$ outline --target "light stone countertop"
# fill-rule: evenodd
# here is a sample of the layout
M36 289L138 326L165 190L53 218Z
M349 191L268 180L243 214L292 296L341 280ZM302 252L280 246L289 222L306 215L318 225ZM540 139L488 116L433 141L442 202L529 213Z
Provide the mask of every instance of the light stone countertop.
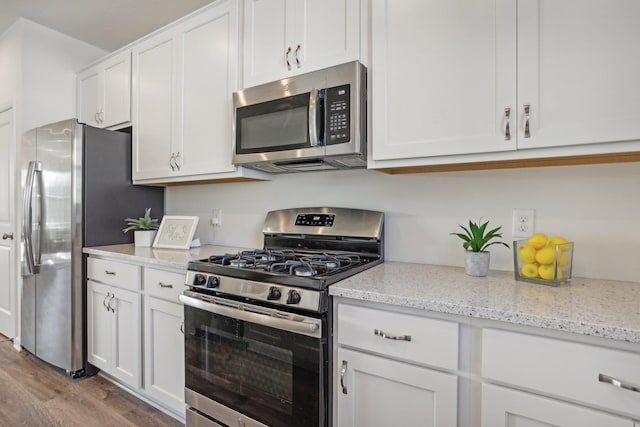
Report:
M640 344L640 283L572 277L571 283L556 287L516 281L512 272L490 271L487 277L479 278L466 275L463 268L396 262L386 262L331 285L329 289L331 295L398 306L507 322L517 324L558 330Z
M136 247L132 244L122 244L120 245L100 246L83 248L83 252L87 254L108 257L125 261L136 262L164 267L186 270L189 261L205 259L213 255L222 255L228 253L236 253L247 248L241 248L224 246L206 245L196 248L192 248L188 250L169 249L145 247Z

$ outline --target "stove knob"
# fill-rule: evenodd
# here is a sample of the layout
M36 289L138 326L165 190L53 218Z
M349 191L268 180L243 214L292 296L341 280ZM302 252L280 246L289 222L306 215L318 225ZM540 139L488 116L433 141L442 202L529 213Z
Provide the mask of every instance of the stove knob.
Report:
M291 289L288 293L287 299L286 302L288 304L297 304L301 301L301 297L298 291Z
M219 285L219 280L217 277L213 276L209 276L206 282L206 287L209 288L217 288Z
M277 287L273 286L269 288L269 289L267 297L267 300L277 300L281 298L281 293L279 289Z
M204 275L202 274L196 273L194 276L193 281L193 285L196 286L201 286L205 284L206 283L206 279Z

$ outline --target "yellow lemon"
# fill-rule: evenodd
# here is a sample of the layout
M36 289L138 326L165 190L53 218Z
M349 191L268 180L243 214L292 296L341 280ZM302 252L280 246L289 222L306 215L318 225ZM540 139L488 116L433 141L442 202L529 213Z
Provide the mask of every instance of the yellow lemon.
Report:
M535 258L538 263L543 264L553 264L555 260L556 252L554 247L546 247L536 252Z
M527 242L529 245L536 249L540 249L544 247L546 244L548 239L546 235L543 233L536 233L529 237L529 238Z
M525 244L518 247L518 252L519 256L523 261L527 263L531 263L535 261L536 251L536 249L528 244Z
M540 265L538 269L538 273L541 278L547 280L553 280L554 278L554 265L552 264L547 264L543 265ZM560 270L557 271L557 277L555 277L559 280L563 277Z
M532 278L536 278L538 275L538 267L536 264L530 263L526 263L521 269L521 274L526 277Z
M570 249L570 245L567 244L569 243L565 238L557 236L553 236L548 239L546 243L547 246L551 246L560 245L559 248L562 251L567 251Z

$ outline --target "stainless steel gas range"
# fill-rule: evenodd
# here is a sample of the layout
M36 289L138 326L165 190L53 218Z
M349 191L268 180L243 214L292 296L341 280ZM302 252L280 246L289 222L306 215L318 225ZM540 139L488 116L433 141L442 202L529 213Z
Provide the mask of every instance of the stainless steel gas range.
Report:
M180 296L185 308L185 373L187 412L187 426L263 426L282 427L317 426L331 426L331 335L332 315L328 288L331 284L383 262L383 213L365 210L323 207L287 209L268 212L264 224L264 249L225 254L189 263L186 281L187 290Z

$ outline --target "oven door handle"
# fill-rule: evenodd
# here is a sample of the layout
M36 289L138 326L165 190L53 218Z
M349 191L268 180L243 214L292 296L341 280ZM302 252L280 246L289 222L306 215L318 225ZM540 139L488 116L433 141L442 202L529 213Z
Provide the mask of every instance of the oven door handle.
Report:
M185 305L235 319L263 325L269 327L294 333L320 338L322 331L322 327L321 320L295 314L296 320L274 316L266 313L276 313L277 310L255 306L249 304L232 301L229 301L228 305L213 301L205 301L185 295L179 295L179 300Z

